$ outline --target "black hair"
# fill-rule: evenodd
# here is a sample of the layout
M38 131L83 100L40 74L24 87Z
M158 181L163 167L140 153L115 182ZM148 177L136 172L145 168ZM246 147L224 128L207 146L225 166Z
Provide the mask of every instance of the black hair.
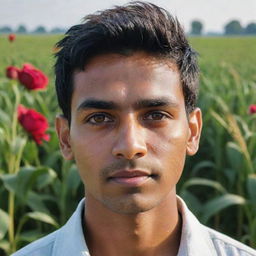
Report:
M151 3L136 1L123 6L116 6L113 8L101 11L85 17L83 23L78 25L73 26L66 32L65 37L55 45L60 49L56 54L55 75L56 73L56 89L59 105L63 112L64 117L71 121L71 101L73 89L73 75L74 71L81 71L85 69L87 64L92 58L102 54L113 53L117 53L123 55L131 55L136 52L141 51L155 57L168 59L177 65L180 75L184 95L186 110L189 114L195 107L197 98L199 70L197 60L197 54L190 46L186 37L183 29L177 19L164 9L157 6Z

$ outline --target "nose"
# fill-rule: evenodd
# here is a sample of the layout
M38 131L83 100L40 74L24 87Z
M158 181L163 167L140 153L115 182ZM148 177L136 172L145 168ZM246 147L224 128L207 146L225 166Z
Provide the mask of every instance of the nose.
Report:
M112 150L112 153L115 157L120 158L125 158L129 160L134 159L136 159L145 156L147 153L147 148L145 140L145 137L143 133L143 128L133 120L129 119L129 121L121 127L119 127L118 135L117 135L115 143Z

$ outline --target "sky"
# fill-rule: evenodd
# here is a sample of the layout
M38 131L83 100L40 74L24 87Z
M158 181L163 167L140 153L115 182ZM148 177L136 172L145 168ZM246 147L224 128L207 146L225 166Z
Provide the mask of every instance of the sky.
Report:
M47 30L57 27L67 28L73 25L80 23L83 17L88 14L100 10L112 7L112 6L127 3L127 0L0 0L0 27L8 25L15 29L21 24L25 25L28 30L32 30L41 25L45 26ZM176 15L188 33L190 29L190 24L192 20L200 20L204 26L204 32L223 32L223 28L226 23L233 19L237 19L241 22L242 26L246 26L250 22L256 22L256 0L153 0L149 1L167 9L171 14Z

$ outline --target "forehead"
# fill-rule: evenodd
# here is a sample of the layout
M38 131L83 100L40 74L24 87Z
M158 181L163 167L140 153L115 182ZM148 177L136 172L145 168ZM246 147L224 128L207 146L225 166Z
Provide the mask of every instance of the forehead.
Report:
M109 100L121 103L131 103L139 98L147 98L168 96L174 100L180 100L184 101L180 79L180 75L177 66L173 63L164 59L155 58L144 53L137 53L129 57L116 54L107 54L93 58L86 66L85 70L75 72L73 80L74 87L71 108L75 107L88 98L96 98L102 100Z

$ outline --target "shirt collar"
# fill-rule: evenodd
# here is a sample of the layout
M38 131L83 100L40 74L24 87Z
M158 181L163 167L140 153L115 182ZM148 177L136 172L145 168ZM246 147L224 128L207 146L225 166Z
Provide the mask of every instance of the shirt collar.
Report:
M181 214L182 218L182 232L179 250L177 256L206 256L204 255L211 256L217 256L215 249L210 236L206 228L201 224L187 207L184 201L177 195L177 201L179 213Z
M85 203L85 199L82 199L78 205L77 209L76 210L65 225L61 228L57 234L53 250L53 255L60 256L68 256L72 255L81 256L89 256L89 251L86 244L84 237L82 225L83 211Z
M209 234L206 229L196 218L190 211L187 207L184 201L178 196L177 197L178 210L182 217L182 232L179 250L177 256L206 256L217 256L211 239ZM72 255L83 256L89 256L89 251L86 244L84 237L82 225L83 211L85 203L85 199L82 199L78 205L76 210L65 225L61 228L57 234L53 250L53 255L60 256L68 256Z

